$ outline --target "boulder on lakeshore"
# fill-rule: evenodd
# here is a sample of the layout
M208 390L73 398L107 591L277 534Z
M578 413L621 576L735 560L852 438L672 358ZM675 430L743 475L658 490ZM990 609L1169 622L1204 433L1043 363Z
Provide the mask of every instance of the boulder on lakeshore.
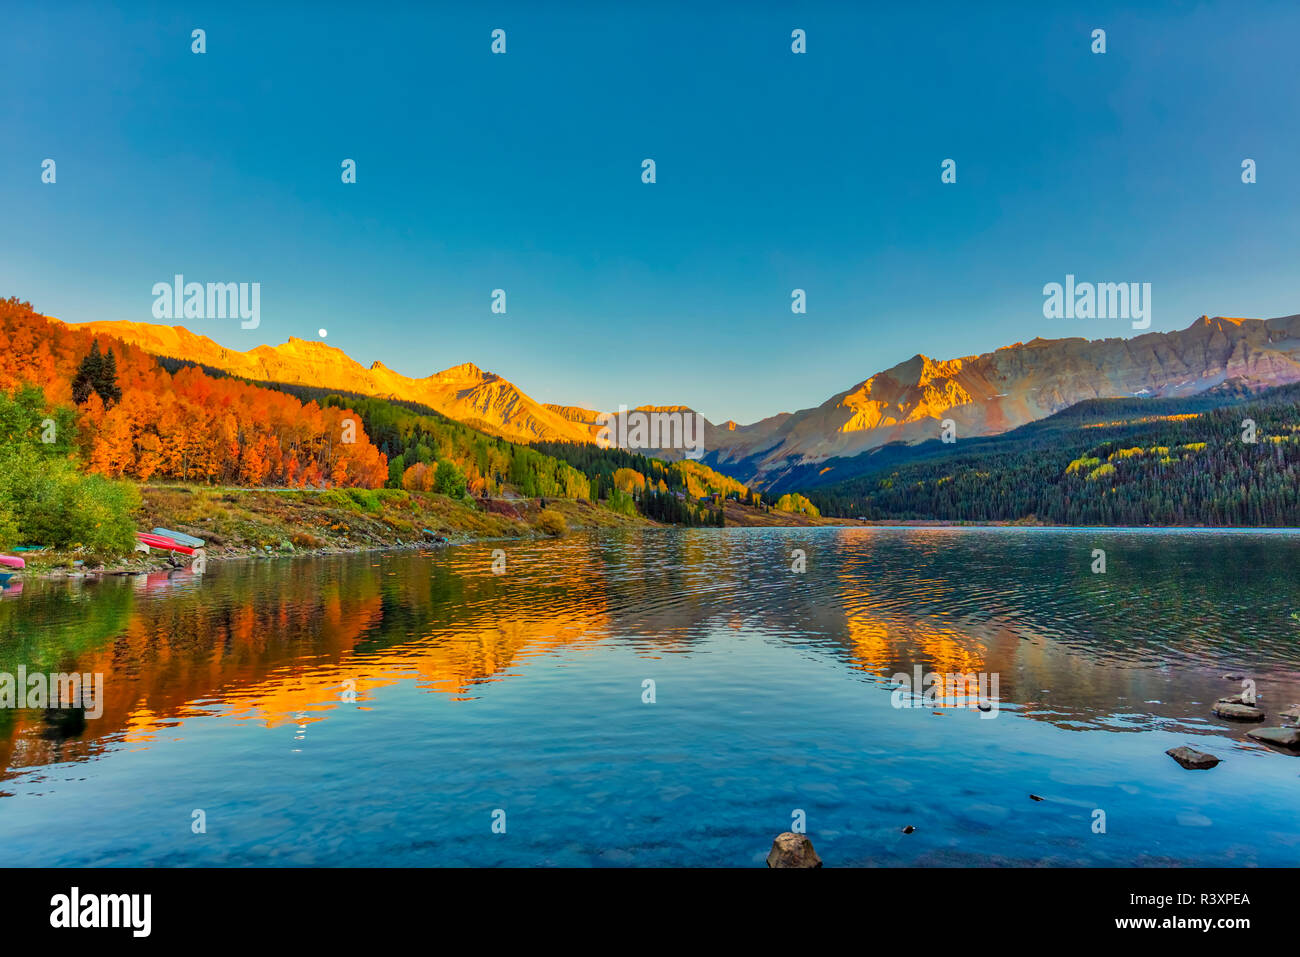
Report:
M1239 721L1264 721L1265 712L1249 705L1226 702L1216 702L1213 711L1215 715L1225 719Z
M1202 769L1209 769L1215 767L1221 760L1208 753L1201 752L1186 746L1180 746L1164 752L1175 759L1182 767L1193 770Z
M1247 736L1268 745L1286 750L1291 752L1300 753L1300 729L1285 727L1271 727L1267 728L1253 729L1247 732Z
M784 832L776 837L766 860L768 868L820 868L824 863L816 853L810 840L806 835L789 832Z

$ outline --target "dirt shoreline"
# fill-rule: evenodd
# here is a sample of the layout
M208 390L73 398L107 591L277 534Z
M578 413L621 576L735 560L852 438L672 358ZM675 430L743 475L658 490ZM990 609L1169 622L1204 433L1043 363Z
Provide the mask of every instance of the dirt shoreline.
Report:
M552 537L573 531L612 527L658 527L640 516L624 516L590 503L563 500L453 501L445 496L393 490L246 490L180 486L143 486L137 524L142 531L160 526L205 540L204 562L296 555L329 555ZM165 552L97 554L74 549L21 553L28 565L13 575L26 580L135 575L189 567L194 558L178 555L174 565Z

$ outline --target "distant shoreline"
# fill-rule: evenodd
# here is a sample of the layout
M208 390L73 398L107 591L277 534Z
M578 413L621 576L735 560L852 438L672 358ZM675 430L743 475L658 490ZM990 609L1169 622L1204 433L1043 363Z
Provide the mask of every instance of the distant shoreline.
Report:
M568 500L545 500L545 509L564 515L566 530L558 536L542 531L536 523L543 508L541 499L511 500L512 516L482 510L439 496L389 492L386 498L404 513L397 521L382 504L379 513L369 513L362 507L312 501L323 493L318 490L278 489L239 490L188 486L143 486L146 521L203 538L210 543L204 551L205 560L212 563L285 557L327 557L374 552L399 552L465 545L535 540L612 529L672 529L684 526L663 525L638 516L624 516L591 503ZM761 521L733 521L732 503L728 503L728 528L826 528L1007 530L1103 532L1179 532L1300 534L1300 526L1071 526L1016 522L889 521L841 519L766 512L743 507ZM156 550L114 558L81 556L77 551L24 552L29 567L12 575L17 581L125 577L189 569L192 558L170 565L164 552ZM290 516L273 507L267 496L289 505ZM245 515L232 519L221 506L234 505ZM227 522L243 520L233 536ZM195 509L215 514L195 517ZM424 518L428 526L410 520Z

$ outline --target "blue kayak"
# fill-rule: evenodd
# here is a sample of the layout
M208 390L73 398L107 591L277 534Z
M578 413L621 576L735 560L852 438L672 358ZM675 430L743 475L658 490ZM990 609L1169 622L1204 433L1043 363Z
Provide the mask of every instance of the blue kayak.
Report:
M152 531L154 535L169 538L179 544L194 548L201 548L205 546L204 540L175 531L163 528L154 528Z

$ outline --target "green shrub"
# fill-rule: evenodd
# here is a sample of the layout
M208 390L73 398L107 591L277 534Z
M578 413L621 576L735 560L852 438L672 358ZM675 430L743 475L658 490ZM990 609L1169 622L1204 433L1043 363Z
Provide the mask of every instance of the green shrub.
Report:
M5 493L4 482L4 476L0 476L0 549L20 543L21 536L18 515L7 501L1 500Z
M820 512L812 502L802 495L795 493L788 493L780 497L773 507L775 510L793 513L800 512L815 518L820 517Z
M356 488L349 488L347 492L353 502L365 512L374 513L381 511L382 505L377 491L368 489Z
M351 511L358 511L358 505L346 491L341 489L328 489L317 496L316 500L318 504L326 507L343 509Z
M635 501L631 495L617 489L612 489L605 504L610 510L623 515L636 515Z
M134 544L135 523L132 515L141 504L138 488L129 483L111 480L97 474L80 475L69 468L70 481L63 490L66 511L61 520L49 528L48 540L56 544L78 544L94 551L120 552L130 550Z
M0 545L41 544L59 547L81 546L96 551L129 552L134 540L133 512L140 506L139 492L132 484L80 473L69 457L75 445L75 414L71 409L47 407L42 390L28 387L7 395L0 392Z
M434 491L456 500L463 498L467 487L465 476L457 466L448 459L438 460L434 481Z
M0 545L39 544L61 547L83 547L93 551L124 552L132 549L135 528L132 514L140 505L139 493L134 485L93 474L82 475L69 460L43 456L30 446L10 445L0 448Z
M547 534L559 537L567 531L567 523L562 513L552 509L543 509L540 514L536 524L536 527Z

